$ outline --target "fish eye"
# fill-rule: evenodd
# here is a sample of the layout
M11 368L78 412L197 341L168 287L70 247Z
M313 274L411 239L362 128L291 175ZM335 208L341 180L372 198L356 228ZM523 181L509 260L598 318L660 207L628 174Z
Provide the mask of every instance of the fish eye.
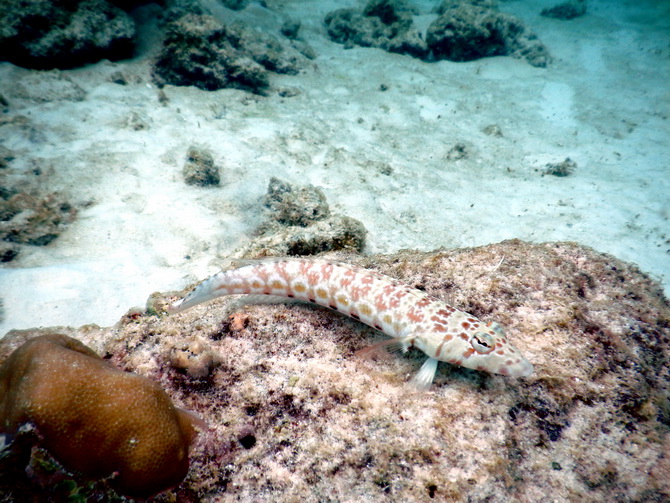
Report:
M490 334L482 332L477 332L472 336L470 340L470 344L477 353L485 355L491 352L495 349L495 345L493 337Z

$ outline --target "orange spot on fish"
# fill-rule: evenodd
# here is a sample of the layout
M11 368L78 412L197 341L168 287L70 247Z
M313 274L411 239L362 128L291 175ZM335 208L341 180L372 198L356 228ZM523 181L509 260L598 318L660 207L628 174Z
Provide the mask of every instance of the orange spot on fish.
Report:
M379 311L383 311L387 309L388 309L388 305L384 302L384 298L380 293L375 299L375 303L374 301L375 308Z
M334 268L333 264L329 263L327 263L323 265L322 270L322 277L324 281L325 281L329 280L331 276L334 269Z
M282 278L288 282L289 281L291 276L289 272L287 270L287 264L282 262L280 262L275 264L275 270L278 275Z
M306 261L304 261L299 263L299 271L301 275L307 275L310 270L313 266L314 264L310 262Z
M310 286L314 286L318 284L320 282L320 278L318 273L316 272L309 272L307 275L307 281Z
M416 322L420 322L424 320L424 316L422 312L414 306L407 312L407 318L411 321Z
M429 305L432 301L429 297L423 297L423 298L416 302L415 307L418 308L423 308Z
M267 283L270 271L266 268L261 266L256 267L254 270L255 275L259 277L264 283Z
M439 345L435 353L434 358L439 358L440 355L443 347L445 343L445 341L442 341Z
M360 279L360 283L365 285L369 285L373 283L374 279L374 277L370 275L363 275Z

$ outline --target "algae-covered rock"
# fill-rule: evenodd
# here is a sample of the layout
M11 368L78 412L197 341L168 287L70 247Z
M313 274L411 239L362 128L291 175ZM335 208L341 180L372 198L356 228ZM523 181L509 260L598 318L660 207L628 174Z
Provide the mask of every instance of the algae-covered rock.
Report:
M40 160L18 155L14 151L0 148L0 262L9 262L15 259L25 246L46 246L59 236L76 219L77 211L76 205L62 194L48 190L50 177Z
M247 55L233 46L228 39L226 27L214 18L207 15L187 14L168 25L162 51L155 63L153 71L155 81L160 85L169 84L179 86L193 86L206 90L214 90L230 87L237 87L261 93L269 84L266 70Z
M176 315L143 315L126 317L114 327L70 329L68 333L90 344L114 364L158 381L176 403L199 414L210 426L191 457L191 469L184 482L159 500L240 501L334 500L341 501L535 501L549 494L555 501L667 501L670 497L667 453L670 446L670 306L659 285L634 266L574 243L530 244L515 240L476 248L368 256L340 253L326 255L332 259L364 266L424 290L484 320L503 324L512 343L536 366L534 374L526 378L509 378L442 364L429 392L419 392L406 385L426 357L416 351L365 360L354 352L385 339L383 334L332 311L307 305L266 304L242 306L237 298L220 298ZM218 363L190 373L173 351L183 347L200 356L204 343ZM0 491L6 495L21 481L4 479ZM166 295L167 303L178 296Z
M552 7L546 8L541 11L541 15L547 17L563 20L570 20L584 15L587 9L586 0L570 0L558 4Z
M130 57L134 48L135 24L131 17L121 9L106 0L1 0L0 5L0 60L4 60L23 67L37 69L72 68L104 59L116 60Z
M312 255L329 251L347 250L360 252L364 248L367 231L362 222L347 216L332 214L323 191L311 185L294 186L273 176L269 183L268 190L262 201L267 220L260 225L256 232L257 236L234 252L232 256L238 258L252 258L270 256L281 256Z
M465 2L461 3L447 2L439 8L440 15L429 27L426 34L426 41L435 59L446 59L454 61L471 61L485 57L506 55L527 60L533 66L544 67L550 62L549 52L533 32L529 30L521 20L510 15L502 13L485 3L477 2L471 3Z
M492 0L471 0L467 1L445 0L435 9L439 16L430 25L424 34L418 30L414 22L415 10L402 0L370 0L362 10L352 9L339 9L327 14L324 21L331 39L346 46L378 47L390 52L406 54L430 61L446 59L453 61L470 61L486 57L506 55L527 60L533 66L544 67L552 60L547 49L533 32L518 18L498 11L496 2Z
M45 246L51 242L75 219L77 212L73 205L61 195L56 193L41 195L26 193L16 193L5 199L0 198L0 240L8 242L40 246Z
M325 18L328 34L333 41L344 44L348 46L355 45L366 47L376 47L391 52L411 55L420 58L425 58L429 52L425 42L415 26L412 17L413 11L406 2L399 0L370 0L361 12L355 9L338 9L328 14Z
M266 93L269 86L269 72L295 74L304 66L311 49L303 42L291 44L287 39L276 38L268 33L255 30L242 23L236 22L225 25L211 15L190 12L168 23L162 50L153 67L154 80L160 85L193 86L206 90L216 90L224 88L239 88L260 94Z
M189 185L203 186L219 185L220 181L220 171L219 167L215 165L211 152L203 147L192 146L188 149L185 163L182 170L185 182Z
M296 188L285 182L272 176L269 184L267 193L263 201L263 205L267 210L269 218L285 225L295 225L304 227L310 224L330 216L330 210L323 191L317 187L309 185Z

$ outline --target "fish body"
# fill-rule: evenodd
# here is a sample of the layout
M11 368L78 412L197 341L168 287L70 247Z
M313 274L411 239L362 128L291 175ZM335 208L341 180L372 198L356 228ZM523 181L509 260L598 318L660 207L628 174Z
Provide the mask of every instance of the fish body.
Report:
M171 305L168 311L175 313L220 296L242 294L281 296L314 303L343 313L383 332L392 339L381 344L399 346L404 351L412 347L418 348L429 357L412 381L420 388L428 388L433 380L439 360L472 369L516 377L525 377L532 374L534 368L508 340L501 326L495 322L484 322L420 290L412 288L392 278L373 271L323 259L288 258L254 261L237 268L220 272L203 281L185 297Z

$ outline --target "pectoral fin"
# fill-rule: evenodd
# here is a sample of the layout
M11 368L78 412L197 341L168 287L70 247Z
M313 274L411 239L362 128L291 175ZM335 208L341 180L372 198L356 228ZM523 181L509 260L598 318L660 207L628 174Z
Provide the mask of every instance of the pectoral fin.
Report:
M427 390L432 383L438 366L438 360L432 358L428 358L417 373L410 382L419 390Z

